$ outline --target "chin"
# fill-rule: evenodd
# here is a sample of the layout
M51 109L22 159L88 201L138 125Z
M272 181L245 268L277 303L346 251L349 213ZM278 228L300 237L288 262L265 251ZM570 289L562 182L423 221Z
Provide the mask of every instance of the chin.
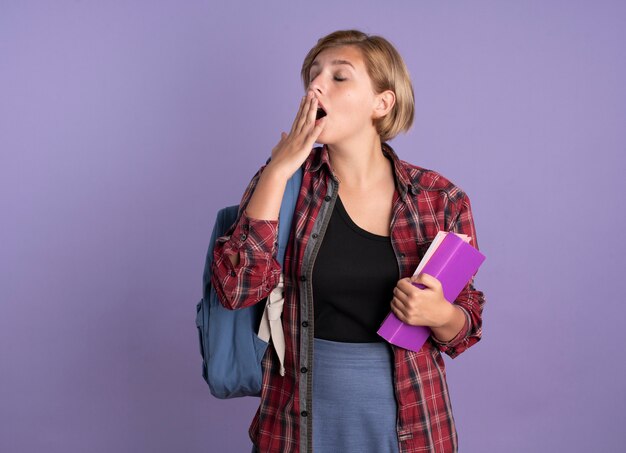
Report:
M336 145L342 142L346 137L342 134L331 133L333 131L323 130L321 134L317 137L316 143L331 146Z
M325 135L323 131L318 137L315 143L317 143L321 145L328 145L330 144L328 139Z

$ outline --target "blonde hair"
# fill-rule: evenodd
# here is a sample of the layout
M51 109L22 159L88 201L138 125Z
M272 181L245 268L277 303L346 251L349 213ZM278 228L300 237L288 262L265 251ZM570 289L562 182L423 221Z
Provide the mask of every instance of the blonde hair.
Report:
M395 93L396 101L391 111L383 117L375 120L374 124L383 142L393 139L398 133L408 131L413 123L414 115L414 97L413 88L407 68L401 56L389 41L382 37L373 35L369 35L357 30L339 30L319 39L317 43L307 54L302 64L301 75L306 91L310 82L310 70L313 63L318 54L327 49L343 46L353 46L361 50L369 76L372 82L373 88L377 94L390 89Z

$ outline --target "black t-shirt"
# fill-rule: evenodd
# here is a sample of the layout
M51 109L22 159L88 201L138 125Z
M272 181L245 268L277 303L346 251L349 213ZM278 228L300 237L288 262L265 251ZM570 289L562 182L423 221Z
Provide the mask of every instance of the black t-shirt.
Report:
M352 221L338 196L331 218L315 261L313 272L314 324L314 336L321 339L344 342L378 342L383 340L376 332L389 311L394 288L399 278L398 264L389 237L381 236L368 232L357 225Z

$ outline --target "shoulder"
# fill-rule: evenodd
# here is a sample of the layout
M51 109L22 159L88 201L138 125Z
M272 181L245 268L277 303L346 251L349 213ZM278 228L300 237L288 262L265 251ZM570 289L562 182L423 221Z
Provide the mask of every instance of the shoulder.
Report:
M403 168L411 185L416 189L414 193L434 199L433 198L442 198L449 202L455 203L462 202L466 197L465 192L458 186L450 180L435 170L428 169L400 160L400 164Z
M418 234L423 241L431 241L439 231L449 231L453 229L464 232L459 226L459 222L470 224L471 220L470 204L469 199L464 191L452 181L438 172L402 161L401 162L410 186L405 202L409 207L408 211L411 215L416 216L416 223L420 226ZM471 231L468 235L475 236Z

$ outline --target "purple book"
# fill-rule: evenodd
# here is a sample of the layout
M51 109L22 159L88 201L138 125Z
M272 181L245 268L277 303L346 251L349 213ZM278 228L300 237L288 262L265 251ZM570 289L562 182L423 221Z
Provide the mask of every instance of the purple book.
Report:
M424 258L428 260L420 271L435 277L441 282L445 299L453 303L460 293L477 271L484 260L485 256L454 233L438 233L446 235L433 253L429 249ZM432 332L428 327L420 326L411 326L400 321L391 311L378 330L378 334L390 343L415 352L419 351ZM423 284L415 286L423 288ZM432 255L427 259L430 251Z

